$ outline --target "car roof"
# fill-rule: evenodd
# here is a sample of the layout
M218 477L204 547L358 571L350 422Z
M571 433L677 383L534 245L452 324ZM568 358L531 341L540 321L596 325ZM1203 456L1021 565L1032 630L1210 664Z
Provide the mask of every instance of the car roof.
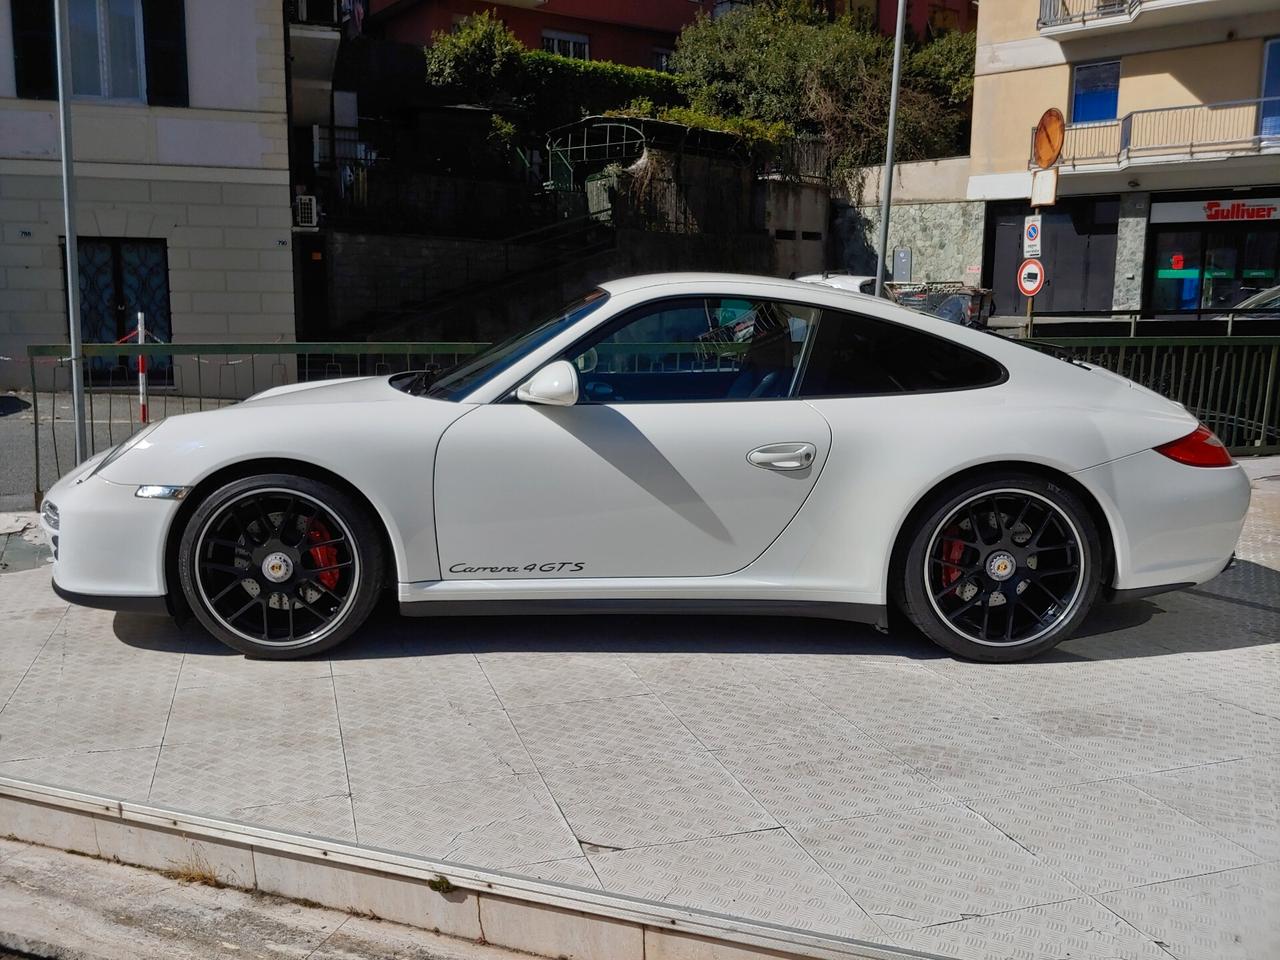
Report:
M772 287L814 293L814 286L821 286L853 296L865 297L865 295L819 283L759 275L690 271L642 275L611 280L601 283L600 287L613 295L618 295L644 289L675 285L685 285L693 283L724 284L765 285Z

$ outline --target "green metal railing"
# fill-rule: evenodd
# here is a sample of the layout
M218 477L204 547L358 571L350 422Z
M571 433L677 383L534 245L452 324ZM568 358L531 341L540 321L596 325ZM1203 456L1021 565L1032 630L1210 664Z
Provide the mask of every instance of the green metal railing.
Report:
M126 438L141 425L136 382L136 357L146 355L151 366L150 419L224 406L272 386L349 376L384 375L411 369L451 367L486 348L484 343L336 342L328 343L162 344L85 344L86 413L90 454ZM1050 351L1111 370L1179 402L1215 430L1234 455L1280 453L1280 337L1060 338L1023 341L1033 348ZM28 348L32 396L32 470L37 505L49 473L55 478L73 467L69 361L66 345L36 345ZM592 361L602 369L731 370L746 345L737 343L600 345Z
M1059 338L1024 341L1037 348L1052 351L1117 373L1184 405L1214 431L1234 455L1280 454L1280 337L1207 337Z
M149 420L225 406L272 386L353 376L387 375L411 369L448 368L483 350L488 343L374 342L278 343L158 343L84 344L87 438L90 456L128 437L142 425L137 383L137 357L148 357ZM27 350L32 397L32 478L37 507L48 479L55 479L74 466L74 436L70 397L70 361L66 344L28 346Z

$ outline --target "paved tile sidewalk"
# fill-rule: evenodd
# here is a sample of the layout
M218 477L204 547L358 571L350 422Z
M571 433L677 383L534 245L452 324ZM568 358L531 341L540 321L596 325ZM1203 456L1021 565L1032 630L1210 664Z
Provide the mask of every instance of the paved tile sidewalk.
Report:
M0 774L802 927L963 957L1265 960L1280 953L1280 481L1259 480L1236 567L1194 591L1099 610L1078 638L1037 662L1000 666L959 663L913 637L887 637L839 623L736 618L398 619L386 611L330 659L293 663L250 662L213 643L195 627L66 607L37 568L0 577Z

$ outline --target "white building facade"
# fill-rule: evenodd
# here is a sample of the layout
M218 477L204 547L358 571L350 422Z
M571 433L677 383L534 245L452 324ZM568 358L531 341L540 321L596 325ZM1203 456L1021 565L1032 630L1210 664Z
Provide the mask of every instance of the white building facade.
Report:
M149 331L172 342L239 342L293 340L295 330L284 23L281 0L70 0L73 79L73 140L76 177L82 332L85 342L113 342L133 330L137 311L145 313ZM26 348L32 343L65 343L68 338L52 0L0 0L0 358L0 389L29 385Z

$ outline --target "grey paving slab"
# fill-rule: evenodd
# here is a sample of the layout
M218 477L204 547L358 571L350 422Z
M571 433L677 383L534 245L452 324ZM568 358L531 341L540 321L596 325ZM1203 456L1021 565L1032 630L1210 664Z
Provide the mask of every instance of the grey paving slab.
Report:
M703 746L668 708L654 696L637 696L617 699L530 706L509 711L514 724L536 765L541 769L565 766L578 766L670 756L675 754L702 752Z
M582 848L567 826L538 775L523 775L482 780L460 781L353 798L361 844L412 852L474 866L504 867L516 863L582 857Z
M523 659L492 659L485 662L483 670L503 706L510 709L537 704L609 699L647 694L651 691L625 662L616 659L602 660L598 658L568 655L550 661L527 662Z
M1265 860L1280 860L1280 754L1222 762L1129 778L1127 782Z
M357 843L352 798L345 793L339 795L265 805L232 808L228 812L229 818L247 823L269 827L276 827L287 822L293 831L348 843Z
M399 619L386 608L333 656L289 663L247 660L216 644L196 626L69 607L50 592L47 570L0 574L0 774L303 832L795 925L970 957L1126 957L1280 957L1273 935L1280 840L1280 489L1256 498L1235 567L1195 591L1098 609L1071 642L1029 664L997 665L958 662L921 640L833 622L736 617Z
M782 829L765 831L593 855L589 858L604 887L640 897L835 934L884 942L885 934L831 877Z
M1095 893L1252 865L1260 860L1256 855L1156 799L1123 782L1115 781L1054 789L1033 794L971 802L970 807L1085 892Z
M896 936L895 941L901 946L963 960L1042 960L1049 958L1069 958L1073 960L1169 960L1169 954L1150 938L1110 911L1090 900L1079 899L936 925Z
M771 744L726 747L715 754L740 784L781 824L794 826L946 802L953 799L934 783L865 735L855 732L849 735L810 740L788 740Z
M1124 700L1085 708L1064 707L1026 715L1022 720L1041 734L1091 762L1108 776L1123 776L1235 758L1280 753L1280 720L1200 694L1189 694L1177 699L1177 709L1170 710L1170 699L1136 695Z
M80 790L90 783L100 794L125 799L141 799L146 797L150 788L160 750L159 746L89 752L0 762L0 776Z
M580 841L599 847L627 848L778 827L778 823L714 757L706 753L612 764L550 770L544 774L545 782Z
M959 805L946 805L793 828L794 837L882 927L891 932L958 920L969 916L1000 913L1024 907L1079 898L1081 890L977 814Z
M235 809L319 798L350 793L340 738L335 731L281 743L265 739L231 739L166 745L162 748L148 799L152 802L189 811L207 811L225 815Z
M1163 945L1167 953L1179 960L1268 960L1280 954L1280 864L1272 863L1146 886L1101 895L1099 902Z

